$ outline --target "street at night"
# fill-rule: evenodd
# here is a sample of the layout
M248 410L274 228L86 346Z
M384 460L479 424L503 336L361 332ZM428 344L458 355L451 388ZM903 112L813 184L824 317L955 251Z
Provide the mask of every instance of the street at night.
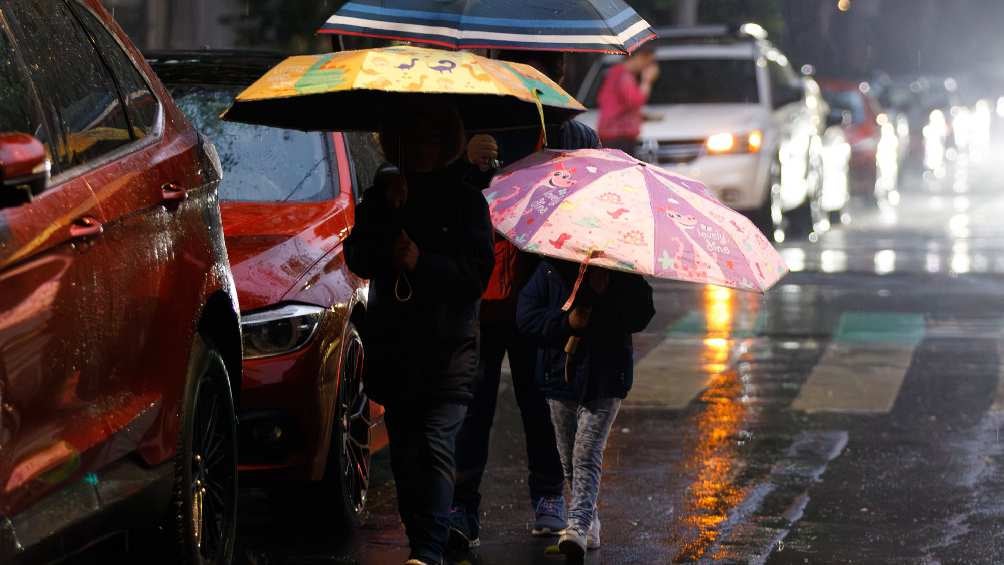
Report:
M589 563L721 562L726 563L998 563L1004 558L1004 448L1000 434L1004 416L1004 357L999 349L1004 329L1004 232L999 184L984 173L963 169L939 181L906 172L898 207L855 204L851 224L827 232L819 242L781 246L793 272L765 297L716 288L657 283L657 318L636 340L636 385L617 421L604 461L605 477L599 510L604 525L604 546ZM242 501L241 557L248 563L389 563L407 555L407 542L398 519L387 457L376 457L367 524L346 540L325 530L322 515L304 521L271 514L259 493L248 491ZM561 557L546 554L549 541L531 538L522 433L511 387L503 385L485 485L481 550L455 559L459 563L556 563Z
M0 2L0 565L295 565L1004 564L1004 33L1004 2L995 0L7 0Z

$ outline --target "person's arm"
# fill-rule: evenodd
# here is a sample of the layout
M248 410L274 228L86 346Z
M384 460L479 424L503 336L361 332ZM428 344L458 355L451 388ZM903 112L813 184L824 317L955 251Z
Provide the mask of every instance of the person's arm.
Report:
M619 87L617 91L625 108L636 108L644 106L647 102L650 95L652 83L643 81L639 83L628 70L624 70L619 77Z
M548 274L546 265L540 265L530 280L523 288L520 294L517 306L516 316L517 330L532 341L542 345L563 345L573 333L569 320L569 315L558 307L553 306L553 302L549 294Z
M493 230L487 204L482 193L467 187L464 201L453 204L461 207L458 213L464 220L460 232L452 235L458 243L458 252L453 255L429 252L419 249L418 259L413 273L416 290L447 299L475 300L480 298L486 288L494 266Z
M393 213L386 204L386 196L380 187L375 186L366 191L362 202L355 209L355 223L351 232L344 244L345 259L350 270L358 276L369 279L392 275L392 259L393 245L389 235L400 231Z

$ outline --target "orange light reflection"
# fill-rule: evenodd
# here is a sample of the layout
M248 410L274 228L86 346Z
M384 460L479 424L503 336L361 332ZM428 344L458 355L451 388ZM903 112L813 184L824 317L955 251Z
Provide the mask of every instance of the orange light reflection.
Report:
M742 429L745 410L741 402L742 386L736 371L730 367L734 334L734 317L741 297L733 290L709 286L704 289L702 299L707 331L704 340L704 366L709 378L709 385L700 398L705 407L696 417L697 438L684 463L687 469L693 472L695 477L687 492L684 522L697 533L683 544L675 561L694 561L704 558L720 534L722 523L727 520L729 511L742 500L743 492L735 483L740 469L737 463L735 438ZM753 308L757 308L757 301L749 300Z

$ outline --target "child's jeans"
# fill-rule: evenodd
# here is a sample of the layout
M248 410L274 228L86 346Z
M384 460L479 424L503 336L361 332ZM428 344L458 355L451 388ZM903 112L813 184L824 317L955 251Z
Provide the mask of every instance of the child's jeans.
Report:
M568 519L569 527L586 536L595 515L601 478L603 452L611 429L622 401L616 398L602 398L582 404L573 400L548 400L556 436L556 441L567 484L571 487L572 498L569 506Z

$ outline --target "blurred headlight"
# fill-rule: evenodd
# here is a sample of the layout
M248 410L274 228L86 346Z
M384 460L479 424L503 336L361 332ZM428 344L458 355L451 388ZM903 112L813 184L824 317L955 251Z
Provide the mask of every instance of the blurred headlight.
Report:
M279 308L242 316L244 359L254 359L280 355L294 351L306 345L315 333L325 310L319 307L302 305L286 305Z
M737 135L729 133L718 133L711 136L706 140L705 146L709 154L717 154L754 153L760 152L763 142L763 133L759 130L755 130L747 134Z

